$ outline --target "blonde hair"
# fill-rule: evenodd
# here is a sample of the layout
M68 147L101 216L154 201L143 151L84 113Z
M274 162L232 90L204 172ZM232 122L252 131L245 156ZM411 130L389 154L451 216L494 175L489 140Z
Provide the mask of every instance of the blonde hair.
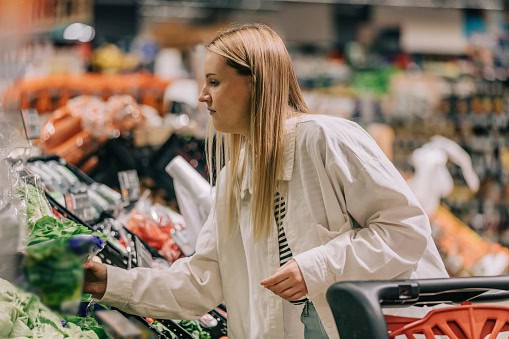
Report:
M268 26L260 24L250 24L231 28L220 33L207 44L207 49L226 58L227 64L235 69L239 75L251 76L251 102L249 132L247 137L237 134L226 134L210 130L207 148L207 160L210 172L219 178L219 172L226 164L226 200L224 205L227 210L218 212L225 213L228 227L231 235L237 231L239 226L234 217L240 209L240 193L243 177L246 173L246 167L251 166L252 189L251 214L254 239L259 240L270 235L272 227L274 197L277 187L278 177L282 174L283 160L284 132L285 121L289 112L300 113L307 113L308 109L305 103L297 81L289 54L281 38ZM222 188L219 179L216 183L218 191Z

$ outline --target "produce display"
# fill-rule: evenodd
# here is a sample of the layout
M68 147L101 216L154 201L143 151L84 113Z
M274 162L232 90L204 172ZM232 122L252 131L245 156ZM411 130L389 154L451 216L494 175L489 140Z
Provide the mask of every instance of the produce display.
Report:
M89 73L81 75L53 75L35 79L27 79L17 82L5 92L5 107L17 109L35 108L41 113L51 112L66 104L69 99L82 95L91 95L106 99L113 95L121 93L132 96L138 103L150 106L156 109L160 114L164 112L163 101L163 94L169 82L147 73L142 73L111 75L104 75Z
M480 236L473 230L452 214L447 208L440 206L431 220L435 235L434 235L436 243L444 259L444 263L450 275L455 276L484 276L504 274L509 271L509 249L497 243L488 241Z
M144 266L144 262L149 263L149 267L165 268L180 257L192 255L193 251L189 244L185 221L181 215L166 206L154 203L144 194L131 209L124 202L120 194L107 186L97 183L63 160L54 156L37 158L29 160L26 167L53 200L51 204L57 213L66 212L62 215L69 215L73 211L66 211L65 198L70 195L86 193L90 201L90 206L100 218L85 226L69 220L55 218L41 189L32 185L23 192L31 191L31 202L37 202L36 207L32 206L30 214L34 220L28 240L25 262L25 274L30 290L36 292L50 308L66 314L65 319L69 322L80 325L81 328L94 330L101 339L102 327L95 328L95 318L74 317L81 294L84 256L94 254L94 241L89 241L94 237L101 240L123 256L128 258L126 268ZM182 326L177 325L178 321L163 321L153 320L145 324L164 337L173 338L181 332L195 338L211 338L211 333L226 334L226 321L206 313L202 322L184 322ZM160 258L154 257L147 259L138 255L139 247L137 236L143 239L163 256ZM97 255L108 263L108 258L107 248ZM34 216L47 214L36 221ZM113 210L119 214L116 218L112 215ZM73 253L76 249L81 250L80 254ZM57 209L55 203L62 203Z
M90 201L89 211L87 212L91 219L98 219L101 213L105 211L113 211L117 206L121 205L122 201L121 194L105 185L95 182L88 184L80 180L76 174L63 164L55 160L48 161L37 161L28 163L27 167L31 172L40 177L50 192L51 196L57 200L62 205L66 205L64 194L72 194L86 192Z
M127 216L123 218L128 229L145 241L156 250L171 263L182 257L192 255L194 251L190 244L185 226L185 222L183 217L168 207L160 204L154 204L149 201L148 197L142 197L136 204L132 211Z
M183 256L189 256L194 252L188 241L183 217L168 207L158 204L153 204L144 198L138 202L132 212L123 211L117 219L113 218L113 212L122 211L125 206L121 194L107 186L96 182L89 178L82 175L78 175L66 165L64 161L50 159L30 161L26 167L35 175L41 178L49 195L61 205L66 207L69 196L77 194L84 194L88 196L89 204L81 214L87 215L93 228L107 235L108 240L118 251L127 256L136 249L136 245L125 231L124 226L145 241L171 263ZM105 218L101 218L103 211L107 213ZM139 259L134 256L133 261Z
M83 330L77 325L71 322L63 323L61 318L50 310L41 302L37 296L22 291L3 279L0 279L0 338L52 338L56 339L65 338L94 339L99 339L98 335L92 330Z
M119 193L107 186L95 181L60 157L43 155L36 158L25 159L13 168L16 173L14 196L19 202L14 207L19 218L19 225L26 227L22 248L23 254L22 265L17 267L16 278L21 274L20 287L26 292L21 292L37 301L51 316L43 312L35 313L31 308L16 308L18 304L12 298L5 302L12 306L0 312L0 338L96 338L105 339L115 335L111 327L99 316L104 307L100 307L94 315L94 302L83 300L83 262L94 256L108 264L129 269L140 266L164 269L182 257L192 255L195 250L190 246L184 218L166 205L151 202L146 194L134 203L128 204ZM198 321L154 320L150 322L140 317L116 311L146 334L169 338L218 338L226 334L226 319L211 312ZM14 308L28 312L35 318L24 323L20 322ZM133 102L124 101L116 107L117 112L131 111ZM122 123L129 123L128 117L121 115ZM98 129L99 125L91 124L90 129ZM27 319L24 313L19 313L19 318ZM147 247L147 242L156 248ZM27 301L31 305L35 302Z
M156 110L148 106L138 104L132 96L126 95L112 95L106 101L96 96L78 96L67 101L64 105L53 111L41 129L41 138L37 141L40 148L46 153L59 155L72 164L77 165L83 164L89 158L110 138L117 138L122 134L130 131L137 127L144 126L147 122L158 123L160 119Z

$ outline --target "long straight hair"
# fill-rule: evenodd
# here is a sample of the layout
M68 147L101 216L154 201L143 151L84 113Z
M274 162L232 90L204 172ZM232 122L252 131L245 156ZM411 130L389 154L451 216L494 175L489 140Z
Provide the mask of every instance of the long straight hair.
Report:
M207 49L226 58L227 64L235 69L237 73L251 78L251 102L249 132L247 136L236 134L226 134L214 131L210 123L209 137L207 141L207 161L211 175L215 174L218 178L216 182L217 190L224 189L221 185L226 184L226 201L224 205L227 210L218 212L225 214L230 235L235 233L240 225L235 221L240 209L240 192L243 179L249 167L252 182L251 215L254 239L259 240L267 237L271 234L273 213L274 196L283 167L284 135L285 121L289 113L308 113L308 109L303 99L288 52L281 38L268 26L260 24L249 24L231 28L220 33L207 44ZM222 183L219 178L219 171L226 166L226 182Z

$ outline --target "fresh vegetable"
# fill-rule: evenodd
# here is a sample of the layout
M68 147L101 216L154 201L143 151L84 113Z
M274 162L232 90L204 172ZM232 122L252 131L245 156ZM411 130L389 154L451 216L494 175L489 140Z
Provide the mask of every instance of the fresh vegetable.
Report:
M49 240L56 239L67 239L75 235L82 234L90 234L106 239L106 236L100 233L94 233L88 228L69 220L61 221L49 216L45 216L36 221L29 236L27 245L29 246Z
M53 149L81 131L81 118L78 116L73 116L69 110L62 109L55 112L49 119L42 129L42 134L40 142L43 149L46 150ZM53 133L48 132L53 130Z
M79 178L70 170L65 166L61 164L60 164L56 161L51 161L50 160L49 165L51 167L55 170L71 184L71 186L77 186L81 183L80 182Z
M100 338L93 331L87 330L83 330L78 326L70 322L63 327L60 317L51 311L44 305L40 301L36 296L21 291L7 281L0 279L0 338L49 338L56 339L67 338L96 339Z
M164 325L156 320L150 318L146 318L151 327L160 333L171 339L178 339L178 336L176 335L171 331Z
M88 317L68 316L70 317L65 317L65 321L69 324L71 323L79 326L82 330L87 331L93 331L97 335L99 339L108 339L110 338L102 327L98 323L93 317Z
M24 265L26 277L32 291L39 295L44 304L55 310L64 310L77 308L81 295L81 291L83 276L82 259L78 256L72 254L68 247L66 239L54 239L56 240L42 242L28 247ZM70 301L74 301L73 305L68 304ZM69 310L71 314L75 310Z
M26 202L26 206L27 222L30 229L32 228L36 221L42 217L52 215L51 209L43 193L37 188L33 185L27 184L18 189L18 193L21 200Z
M211 337L209 333L203 330L197 320L175 320L176 323L183 328L197 339L211 339Z
M102 246L101 238L105 238L105 235L93 234L88 228L70 221L60 221L50 217L43 217L36 222L29 237L24 264L24 270L30 290L39 295L42 301L52 309L71 314L75 313L80 301L83 281L83 260L92 250L96 250Z
M168 226L162 226L158 224L149 216L143 213L135 211L136 212L131 213L128 223L128 229L147 242L150 246L159 251L160 254L165 257L168 261L173 262L183 256L181 251L171 236L171 228Z

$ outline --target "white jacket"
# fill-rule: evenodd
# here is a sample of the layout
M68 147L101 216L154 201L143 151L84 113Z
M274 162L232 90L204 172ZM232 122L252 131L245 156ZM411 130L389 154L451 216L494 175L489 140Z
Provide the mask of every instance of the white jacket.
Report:
M328 287L338 281L445 277L447 274L431 236L429 221L414 195L396 169L366 132L355 123L342 119L319 115L305 115L287 120L285 136L284 171L281 177L286 197L287 211L283 224L290 248L303 273L308 290L308 296L314 305L330 338L339 338L333 317L325 297ZM139 268L128 271L108 266L108 282L103 301L128 312L159 318L197 318L224 301L228 309L228 337L236 339L281 338L295 336L291 328L301 328L298 312L290 310L288 303L260 285L260 281L272 275L279 266L277 231L264 241L255 242L252 234L249 209L251 196L249 171L243 180L239 218L240 230L233 238L228 238L225 226L212 211L198 238L196 255L178 260L169 270L163 271ZM217 192L219 210L224 207L224 192Z

